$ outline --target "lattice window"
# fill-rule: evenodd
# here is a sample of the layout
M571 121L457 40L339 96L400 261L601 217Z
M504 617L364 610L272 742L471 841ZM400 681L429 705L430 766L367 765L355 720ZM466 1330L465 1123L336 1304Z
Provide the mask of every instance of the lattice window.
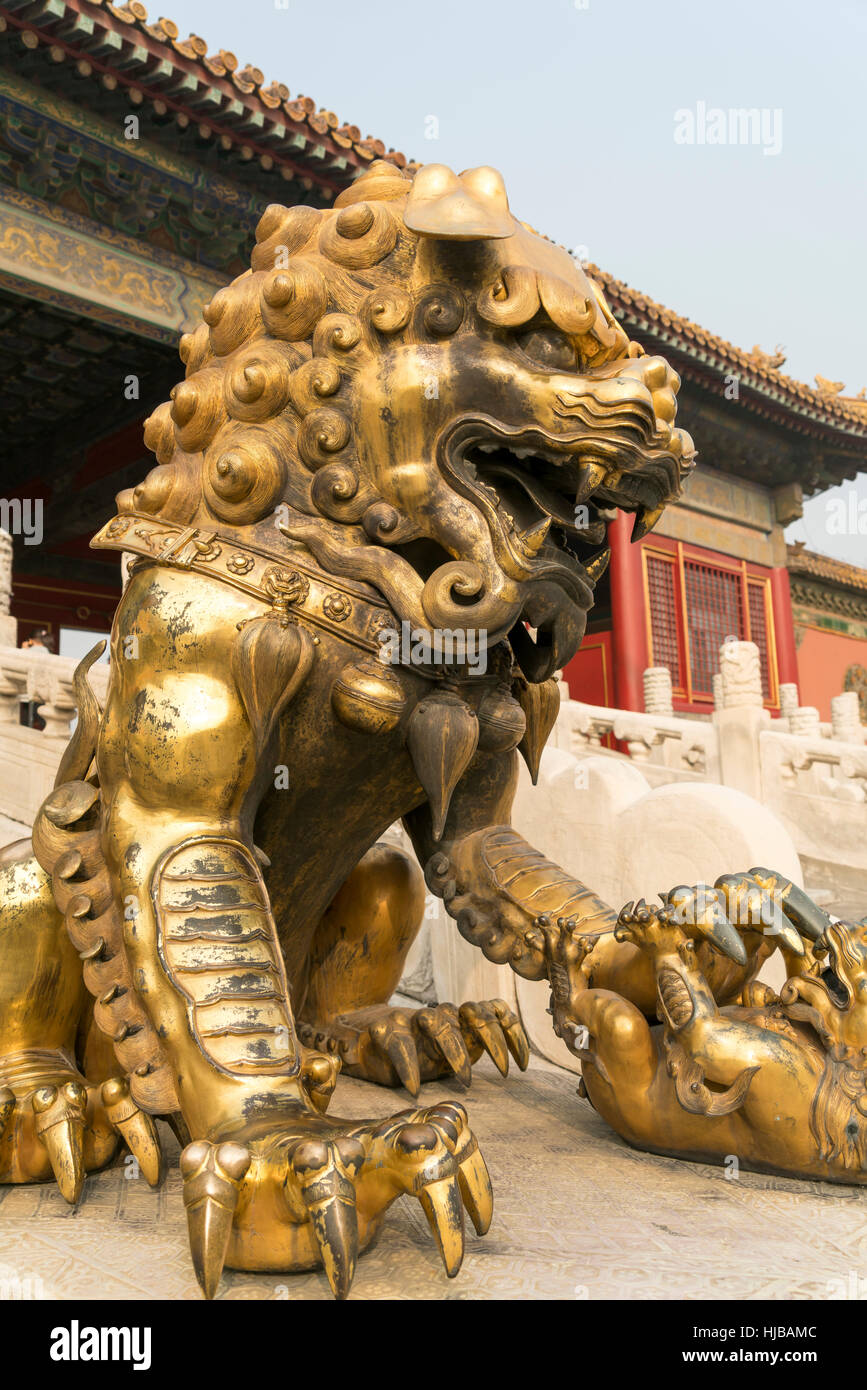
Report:
M764 697L769 700L771 691L768 624L767 619L767 585L762 581L748 581L747 588L750 628L750 639L758 646L760 657L762 686Z
M685 559L684 569L690 662L693 694L712 694L712 677L719 667L719 649L727 637L732 636L743 639L746 627L740 572L715 567L694 559Z
M646 560L651 629L652 665L668 667L673 685L677 689L683 689L678 632L678 605L675 563L656 554L647 553Z

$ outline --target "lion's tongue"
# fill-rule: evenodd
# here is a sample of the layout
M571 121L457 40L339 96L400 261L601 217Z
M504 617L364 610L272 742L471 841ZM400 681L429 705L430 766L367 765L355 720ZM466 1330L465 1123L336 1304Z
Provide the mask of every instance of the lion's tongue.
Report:
M491 483L501 496L515 508L514 490L509 497L506 488L509 484L520 489L529 498L539 517L549 516L560 525L569 530L576 530L575 511L571 501L545 485L532 475L514 465L497 460L483 459L479 466L479 474L486 481Z

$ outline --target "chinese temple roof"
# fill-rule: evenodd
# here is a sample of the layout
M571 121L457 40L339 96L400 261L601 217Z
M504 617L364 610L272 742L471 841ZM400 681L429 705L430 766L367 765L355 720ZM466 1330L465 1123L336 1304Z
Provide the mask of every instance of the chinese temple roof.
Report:
M835 587L860 592L867 592L867 569L824 555L808 550L803 542L798 542L787 547L787 567L791 575L806 577L824 582Z
M75 91L81 99L83 81L95 89L103 106L113 97L122 101L126 109L149 105L157 118L184 131L191 130L199 143L215 143L222 154L290 180L298 179L307 190L321 190L328 202L371 160L382 157L406 168L406 156L321 107L309 96L293 96L282 82L266 79L258 67L240 65L235 55L222 49L209 54L207 41L195 34L181 40L176 24L164 17L149 23L146 7L137 0L122 5L103 0L8 0L0 6L0 33L16 41L16 70L32 54L33 64L44 63L50 71L52 92Z
M843 396L843 384L819 378L815 387L799 382L780 371L785 355L764 353L758 347L746 352L629 286L596 266L588 267L600 281L613 311L630 333L634 333L646 348L657 347L687 380L724 399L726 385L736 379L738 400L753 415L816 441L816 464L799 479L807 491L837 484L867 468L867 399L863 390L859 396Z

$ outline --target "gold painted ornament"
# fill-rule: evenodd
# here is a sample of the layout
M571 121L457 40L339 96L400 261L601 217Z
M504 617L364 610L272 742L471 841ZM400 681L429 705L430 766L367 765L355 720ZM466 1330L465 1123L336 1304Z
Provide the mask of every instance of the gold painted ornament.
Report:
M407 731L407 744L414 768L431 806L433 838L441 839L453 791L472 760L479 740L479 722L477 716L456 691L445 688L428 696L417 705L410 716Z
M380 661L370 659L346 664L332 686L331 704L341 723L360 732L373 734L386 733L396 728L409 701L409 694L393 670Z

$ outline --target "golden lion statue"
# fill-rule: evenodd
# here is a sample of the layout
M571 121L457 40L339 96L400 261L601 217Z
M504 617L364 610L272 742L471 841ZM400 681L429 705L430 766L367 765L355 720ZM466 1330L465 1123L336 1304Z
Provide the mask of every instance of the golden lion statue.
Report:
M167 1118L179 1137L193 1264L206 1296L214 1296L222 1269L293 1270L322 1266L340 1298L391 1203L404 1192L419 1197L450 1276L462 1261L464 1208L482 1234L493 1212L488 1174L463 1106L448 1102L365 1123L326 1115L338 1071L417 1093L423 1081L452 1073L463 1085L484 1050L505 1074L510 1054L524 1068L530 1049L516 1016L498 999L410 1011L389 1004L420 920L425 886L417 864L378 837L402 817L431 890L441 895L465 937L525 977L618 991L645 1013L655 1008L655 979L644 944L616 940L617 915L509 828L519 749L534 775L559 702L554 674L576 651L606 558L606 518L616 506L635 513L635 536L652 527L694 463L691 439L674 427L677 376L625 337L596 285L569 255L512 217L499 174L428 166L412 177L378 161L327 209L269 207L260 221L250 270L214 296L199 327L180 342L187 375L145 426L158 463L92 542L124 552L125 588L112 631L110 692L101 712L87 682L88 657L76 675L80 722L27 845L3 853L0 950L0 1181L56 1180L71 1203L122 1138L154 1184L162 1166L154 1115ZM717 998L738 997L759 965L738 944L713 977ZM593 948L564 967L543 927L553 919L575 920Z

